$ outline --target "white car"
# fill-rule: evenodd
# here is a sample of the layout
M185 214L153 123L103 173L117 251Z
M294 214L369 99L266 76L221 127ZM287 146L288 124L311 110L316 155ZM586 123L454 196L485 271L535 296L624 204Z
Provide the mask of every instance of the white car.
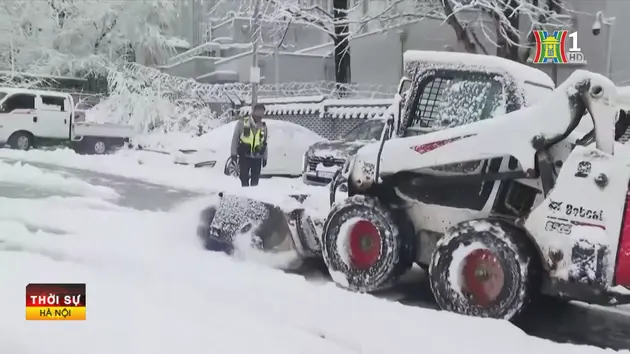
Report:
M310 146L318 142L326 141L326 139L306 128L299 125L283 121L266 119L269 137L268 146L268 163L262 170L261 175L294 176L300 176L302 172L303 156ZM180 146L178 151L174 155L174 162L179 164L220 169L227 175L238 176L237 162L230 159L231 144L236 121L233 121L217 128L204 135L192 139L184 146Z
M7 145L14 149L28 150L34 147L39 147L69 143L77 152L91 154L104 154L111 150L123 146L127 140L136 134L133 126L117 124L80 122L75 121L76 116L74 99L72 95L59 91L34 90L21 88L0 87L0 147Z

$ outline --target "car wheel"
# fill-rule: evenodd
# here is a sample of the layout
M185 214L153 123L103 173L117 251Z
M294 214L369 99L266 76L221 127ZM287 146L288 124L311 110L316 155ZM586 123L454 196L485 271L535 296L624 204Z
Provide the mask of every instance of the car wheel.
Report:
M466 315L511 320L524 311L539 288L538 267L537 257L525 235L520 230L495 221L485 220L472 220L460 224L451 229L438 243L433 253L429 271L430 286L437 303L442 309Z
M12 134L8 141L9 146L13 149L26 151L30 149L33 145L33 137L31 133L25 132L17 132Z
M92 149L93 154L100 155L105 154L107 150L107 145L105 141L100 139L98 139L92 141Z
M224 171L225 175L237 177L239 177L239 172L238 159L234 159L231 157L227 160Z
M107 153L109 147L106 140L102 138L90 137L84 137L84 139L73 143L73 147L76 152L80 154L93 155L102 155Z

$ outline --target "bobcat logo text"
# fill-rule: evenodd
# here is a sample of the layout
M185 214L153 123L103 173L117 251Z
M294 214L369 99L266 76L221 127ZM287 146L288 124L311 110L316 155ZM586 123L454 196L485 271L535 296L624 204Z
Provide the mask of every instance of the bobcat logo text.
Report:
M603 210L596 210L570 204L566 204L566 205L562 202L550 201L548 207L550 211L554 213L558 213L563 212L567 216L597 221L603 221Z
M567 216L579 217L580 218L599 221L603 221L603 210L595 210L569 204L567 204L566 207L565 212Z

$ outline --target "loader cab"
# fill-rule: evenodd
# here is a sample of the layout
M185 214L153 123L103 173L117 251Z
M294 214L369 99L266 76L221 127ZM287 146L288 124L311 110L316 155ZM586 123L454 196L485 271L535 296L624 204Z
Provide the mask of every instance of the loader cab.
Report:
M398 127L397 135L402 137L413 136L475 122L513 111L521 108L521 101L514 91L514 86L505 84L505 78L491 73L456 70L430 70L423 72L415 78L405 103Z
M551 92L554 87L545 82L542 86L531 83L528 91L525 85L507 72L486 70L466 70L448 67L443 69L418 70L402 103L395 134L399 137L410 137L488 119L514 111L530 104L542 96L540 92ZM430 183L419 185L417 178L402 177L396 182L398 190L407 197L429 204L480 211L488 207L490 197L495 186L495 180L484 181L482 175L494 174L519 169L518 163L514 158L506 157L452 164L439 165L412 172L418 176L450 176L453 183L443 183L444 179L437 185ZM537 97L533 97L532 92L538 93Z

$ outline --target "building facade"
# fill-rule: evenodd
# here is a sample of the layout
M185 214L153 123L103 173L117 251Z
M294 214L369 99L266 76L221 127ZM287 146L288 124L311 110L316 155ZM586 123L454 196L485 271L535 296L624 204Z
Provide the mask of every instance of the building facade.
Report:
M191 49L171 59L161 70L174 75L193 78L203 82L248 82L252 63L251 50L251 38L252 24L250 18L233 18L219 23L216 18L223 18L221 12L216 8L217 0L182 0L178 35L191 44ZM459 50L455 35L451 27L439 20L426 19L383 30L384 22L372 21L360 29L356 27L362 18L379 13L387 3L381 0L367 0L360 2L352 13L355 33L351 42L351 69L353 82L369 84L396 85L403 71L402 53L407 50L443 50L448 47ZM325 81L334 80L334 66L330 36L314 26L305 24L276 22L262 24L263 41L259 62L263 83ZM600 0L565 0L567 5L575 10L574 28L578 33L578 43L587 61L586 69L607 74L609 51L611 60L611 78L619 84L630 84L630 68L625 59L630 53L630 44L625 38L626 29L630 24L630 1ZM540 65L540 68L557 77L559 83L578 67L570 65ZM603 25L599 34L595 36L592 31L596 11L603 11L606 17L614 15L615 19L612 26ZM310 0L324 9L330 10L332 0ZM279 33L283 33L286 28L286 36L281 46L276 45ZM492 50L492 44L486 40L485 45Z

